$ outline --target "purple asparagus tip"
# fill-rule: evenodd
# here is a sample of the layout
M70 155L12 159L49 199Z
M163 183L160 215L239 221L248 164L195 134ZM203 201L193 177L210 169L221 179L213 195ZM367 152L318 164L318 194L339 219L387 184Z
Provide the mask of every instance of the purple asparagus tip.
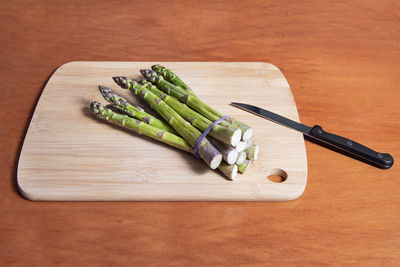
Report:
M128 87L128 82L126 77L122 76L116 76L111 78L114 80L115 84L116 83L122 88L127 89Z

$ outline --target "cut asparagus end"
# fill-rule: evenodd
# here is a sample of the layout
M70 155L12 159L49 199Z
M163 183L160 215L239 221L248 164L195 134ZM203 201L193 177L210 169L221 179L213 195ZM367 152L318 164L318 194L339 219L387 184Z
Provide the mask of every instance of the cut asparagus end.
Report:
M240 141L242 136L242 132L239 128L235 130L231 138L231 145L233 146L237 146L237 145Z
M243 150L242 152L240 152L236 162L237 166L238 165L242 164L245 160L247 155L246 154Z
M237 161L239 154L235 149L233 149L229 151L224 158L225 161L229 164L233 164Z
M228 179L233 180L236 178L238 170L238 166L236 165L230 165L226 163L221 163L221 164L218 168Z
M245 141L242 141L238 142L238 143L235 148L238 152L241 152L246 149L246 143Z
M116 76L111 78L114 80L115 84L116 82L121 88L125 89L128 89L129 87L129 83L126 77L122 76Z
M211 137L208 137L209 141L214 145L223 156L223 158L226 162L230 164L234 164L236 161L238 156L238 152L236 151L234 147L232 147L227 144L221 142Z
M255 145L254 158L253 160L257 160L258 159L259 149L259 145Z
M211 169L216 169L221 163L223 157L221 153L217 150L207 138L204 138L202 142L200 144L198 148L198 153L200 157L204 160Z
M249 128L243 131L242 140L246 141L251 139L253 135L253 129L251 128Z
M257 144L253 144L253 145L249 147L249 148L245 150L247 157L247 159L252 160L257 160L259 152L259 146Z
M243 163L239 165L238 164L238 169L239 173L243 173L242 174L251 166L252 161L247 159L245 159Z

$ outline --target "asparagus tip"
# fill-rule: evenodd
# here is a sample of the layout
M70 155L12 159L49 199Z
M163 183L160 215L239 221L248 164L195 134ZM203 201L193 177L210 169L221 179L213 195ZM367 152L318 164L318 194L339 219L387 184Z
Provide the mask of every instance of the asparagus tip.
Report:
M118 84L120 87L124 89L128 89L129 85L128 87L128 81L126 77L122 76L114 76L116 77L112 77L112 78L116 84Z
M144 77L148 79L152 77L153 76L157 76L157 75L153 70L149 69L141 69L140 72Z
M98 87L100 92L104 98L105 100L109 102L111 99L110 100L111 94L112 94L111 89L108 88L100 85Z
M94 101L90 103L90 107L93 112L97 114L100 113L100 110L102 107L101 103Z
M159 64L156 64L152 66L151 67L152 70L158 72L156 71L161 71L163 67Z
M149 74L150 70L146 69L141 69L140 72L141 74L147 78L147 77Z
M100 85L99 88L100 91L103 97L107 102L117 105L121 105L125 107L129 105L129 104L126 100L126 99L113 92L112 90L106 87Z
M149 82L148 81L147 79L143 77L143 79L142 77L139 81L139 83L143 85Z
M100 91L105 90L103 91L108 91L106 90L110 91L110 89L104 86L100 85L98 87Z

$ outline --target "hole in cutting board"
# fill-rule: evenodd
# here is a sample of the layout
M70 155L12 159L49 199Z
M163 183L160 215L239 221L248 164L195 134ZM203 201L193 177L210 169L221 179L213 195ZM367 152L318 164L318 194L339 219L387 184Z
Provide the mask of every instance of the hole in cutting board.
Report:
M273 182L277 183L281 183L287 180L288 175L287 174L284 170L277 168L270 170L267 176L268 179Z

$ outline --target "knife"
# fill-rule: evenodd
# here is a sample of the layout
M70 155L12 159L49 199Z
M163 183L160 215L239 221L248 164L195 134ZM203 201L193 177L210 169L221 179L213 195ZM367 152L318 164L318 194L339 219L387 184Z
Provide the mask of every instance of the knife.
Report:
M391 167L394 161L392 156L387 153L380 153L347 138L324 131L321 126L315 125L312 127L296 122L272 112L252 105L233 102L230 104L237 107L254 114L274 122L298 131L303 133L307 139L346 155L347 155L364 162L380 168L387 169Z

